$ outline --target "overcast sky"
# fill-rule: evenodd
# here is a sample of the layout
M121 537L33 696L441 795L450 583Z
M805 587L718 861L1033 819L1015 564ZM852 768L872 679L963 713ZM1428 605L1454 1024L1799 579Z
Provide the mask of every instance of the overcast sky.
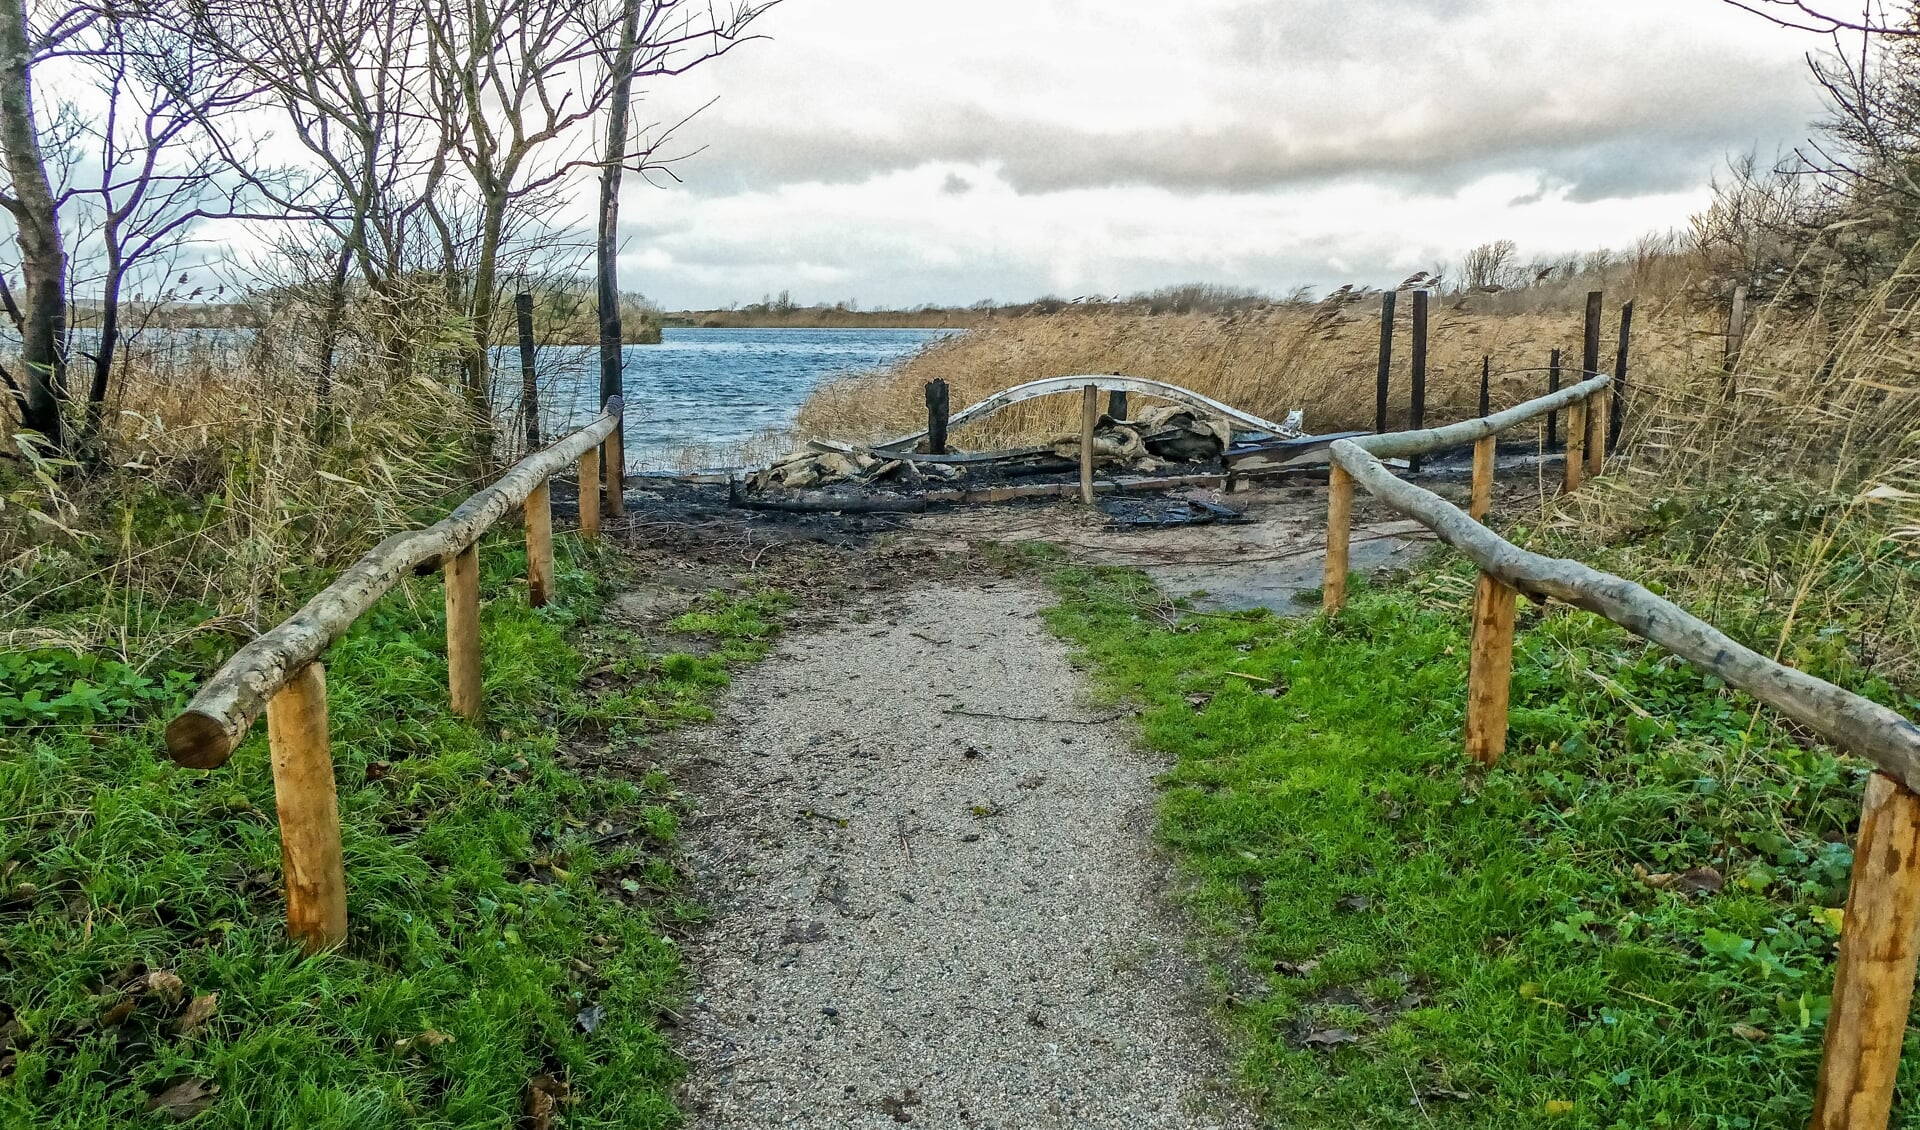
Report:
M1389 284L1491 238L1514 238L1528 258L1631 243L1643 233L1683 226L1727 156L1756 148L1767 156L1802 139L1819 108L1802 56L1820 43L1710 0L971 0L785 0L760 25L768 36L695 73L656 84L640 114L667 121L717 99L680 133L679 185L631 185L624 199L623 283L675 308L750 302L785 289L799 302L854 300L867 307L1122 293L1205 280L1284 292L1300 285Z

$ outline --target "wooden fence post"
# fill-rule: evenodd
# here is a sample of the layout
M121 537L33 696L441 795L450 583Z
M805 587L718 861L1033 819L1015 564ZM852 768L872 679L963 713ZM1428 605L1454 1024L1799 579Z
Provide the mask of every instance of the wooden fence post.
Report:
M1484 521L1491 509L1492 492L1495 475L1495 462L1497 442L1495 437L1489 436L1475 442L1473 451L1471 495L1469 515L1477 521Z
M1875 772L1868 781L1854 859L1811 1127L1815 1130L1883 1130L1888 1125L1920 951L1920 798L1887 776Z
M598 536L600 528L600 452L598 447L591 447L579 457L578 466L579 493L578 516L581 535L585 538L592 539Z
M535 359L536 355L533 325L533 295L524 292L516 294L515 303L521 376L526 449L529 455L541 448L541 440L539 393L536 375Z
M1351 474L1336 462L1330 465L1327 545L1323 589L1323 611L1329 616L1335 615L1344 607L1349 571L1349 550L1352 502L1354 493L1354 482Z
M1504 752L1507 728L1517 596L1516 591L1489 574L1479 574L1473 609L1466 730L1466 750L1477 762L1492 766Z
M1411 387L1409 429L1418 431L1424 427L1426 383L1428 357L1429 293L1424 290L1414 291L1412 330ZM1409 458L1409 472L1418 472L1422 460L1416 455Z
M1565 481L1564 489L1567 494L1576 491L1583 480L1586 462L1585 446L1588 429L1587 424L1587 399L1580 399L1567 407L1567 431L1564 462Z
M1384 434L1388 428L1388 406L1395 313L1398 295L1393 291L1386 291L1382 297L1382 304L1376 391L1375 434Z
M1486 418L1490 413L1490 369L1491 357L1483 355L1483 364L1479 387L1478 408L1478 414L1480 418Z
M1547 390L1549 394L1558 391L1560 386L1562 358L1561 350L1556 348L1551 351ZM1558 420L1558 412L1550 412L1546 414L1545 427L1545 451L1550 452L1558 446L1557 424Z
M443 569L446 615L446 641L449 669L450 703L454 714L471 721L479 720L483 712L479 626L479 578L478 547L474 543L447 559Z
M1094 501L1094 442L1099 412L1098 389L1096 385L1089 384L1083 387L1082 419L1080 461L1080 491L1083 504L1091 506Z
M1608 419L1607 446L1609 450L1617 450L1624 422L1626 409L1625 398L1627 385L1630 339L1635 303L1631 299L1621 307L1618 341L1614 370L1614 379L1611 389L1611 406Z
M1107 414L1114 422L1126 421L1128 412L1128 394L1125 390L1116 389L1109 392Z
M624 517L624 464L623 423L614 428L603 443L602 474L605 484L604 497L607 514L613 517Z
M1587 294L1584 325L1581 382L1599 375L1598 368L1599 348L1604 295L1604 291L1592 291Z
M947 455L947 435L950 416L950 387L945 379L936 379L926 383L924 390L927 413L927 454L938 455Z
M280 829L289 934L310 954L344 942L347 930L344 867L333 768L330 753L324 666L316 660L299 669L266 704L270 757Z
M552 599L554 580L554 563L552 541L551 491L549 482L544 479L529 494L523 508L523 523L526 549L529 602L532 607L543 607Z
M1589 397L1586 410L1588 425L1588 435L1586 443L1586 473L1589 478L1596 477L1603 473L1607 448L1609 403L1606 391L1602 390Z
M1732 297L1724 353L1724 364L1729 370L1734 366L1737 356L1743 347L1746 330L1746 309L1748 293L1746 285L1736 285Z

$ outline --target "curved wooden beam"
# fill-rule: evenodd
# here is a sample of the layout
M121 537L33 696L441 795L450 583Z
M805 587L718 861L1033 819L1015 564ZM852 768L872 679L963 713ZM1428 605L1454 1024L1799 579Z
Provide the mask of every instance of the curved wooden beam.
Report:
M1104 391L1118 391L1155 397L1175 403L1201 414L1225 418L1250 430L1263 431L1286 439L1300 435L1299 429L1272 422L1179 386L1151 379L1108 374L1090 374L1047 378L1030 382L1005 390L975 404L952 416L948 423L950 429L990 415L1011 405L1045 396L1079 391L1090 384ZM887 451L916 444L928 434L922 431L874 445L873 451Z
M602 443L619 424L623 403L615 396L595 421L539 452L527 456L489 487L473 495L443 520L426 528L399 532L382 541L288 619L238 650L166 727L166 743L176 763L193 768L213 768L225 763L272 696L345 633L354 621L419 565L462 552L554 474L572 466L582 453Z

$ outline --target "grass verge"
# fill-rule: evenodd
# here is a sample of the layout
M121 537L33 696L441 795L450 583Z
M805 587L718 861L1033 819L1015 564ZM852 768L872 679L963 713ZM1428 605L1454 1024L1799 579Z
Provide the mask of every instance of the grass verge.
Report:
M1593 616L1523 605L1508 757L1487 773L1461 754L1470 571L1440 566L1383 589L1361 587L1337 622L1252 615L1155 617L1159 596L1139 573L1053 565L1053 629L1079 646L1109 690L1141 702L1146 741L1177 759L1163 782L1161 834L1189 869L1194 914L1217 945L1232 1024L1243 1038L1247 1074L1279 1124L1305 1126L1799 1127L1809 1115L1864 768L1801 743L1748 700ZM1920 1087L1920 1042L1910 1033L1900 1092ZM1895 1123L1920 1127L1920 1108L1903 1103Z
M208 774L175 768L160 747L160 726L191 680L181 673L157 677L116 662L51 650L0 655L0 1123L25 1127L107 1127L190 1119L207 1127L503 1126L516 1124L534 1089L554 1099L568 1127L657 1127L678 1122L669 1091L679 1069L657 1022L680 973L673 933L697 911L683 899L673 857L677 795L660 773L602 778L568 768L599 750L633 749L659 727L707 717L706 701L731 666L763 654L779 597L710 598L676 630L709 637L702 656L634 654L631 637L596 619L612 558L563 542L557 602L543 610L525 606L520 557L506 541L485 551L483 638L488 722L471 727L446 712L443 605L435 579L408 581L328 653L331 718L349 889L350 940L342 950L304 961L283 934L277 827L264 733L257 731L226 767Z

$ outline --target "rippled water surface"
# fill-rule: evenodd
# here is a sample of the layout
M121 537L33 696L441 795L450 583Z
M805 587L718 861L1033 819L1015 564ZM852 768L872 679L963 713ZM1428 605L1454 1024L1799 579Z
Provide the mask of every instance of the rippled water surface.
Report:
M766 430L789 427L810 391L831 377L881 367L912 354L928 342L953 332L939 329L718 329L666 328L662 345L629 347L625 350L626 444L629 466L640 471L715 462ZM596 351L590 346L551 346L542 348L535 368L540 377L545 432L551 436L590 418L598 405ZM496 372L501 386L503 414L515 410L519 377L517 354L503 350ZM691 456L681 453L688 446L704 450Z

